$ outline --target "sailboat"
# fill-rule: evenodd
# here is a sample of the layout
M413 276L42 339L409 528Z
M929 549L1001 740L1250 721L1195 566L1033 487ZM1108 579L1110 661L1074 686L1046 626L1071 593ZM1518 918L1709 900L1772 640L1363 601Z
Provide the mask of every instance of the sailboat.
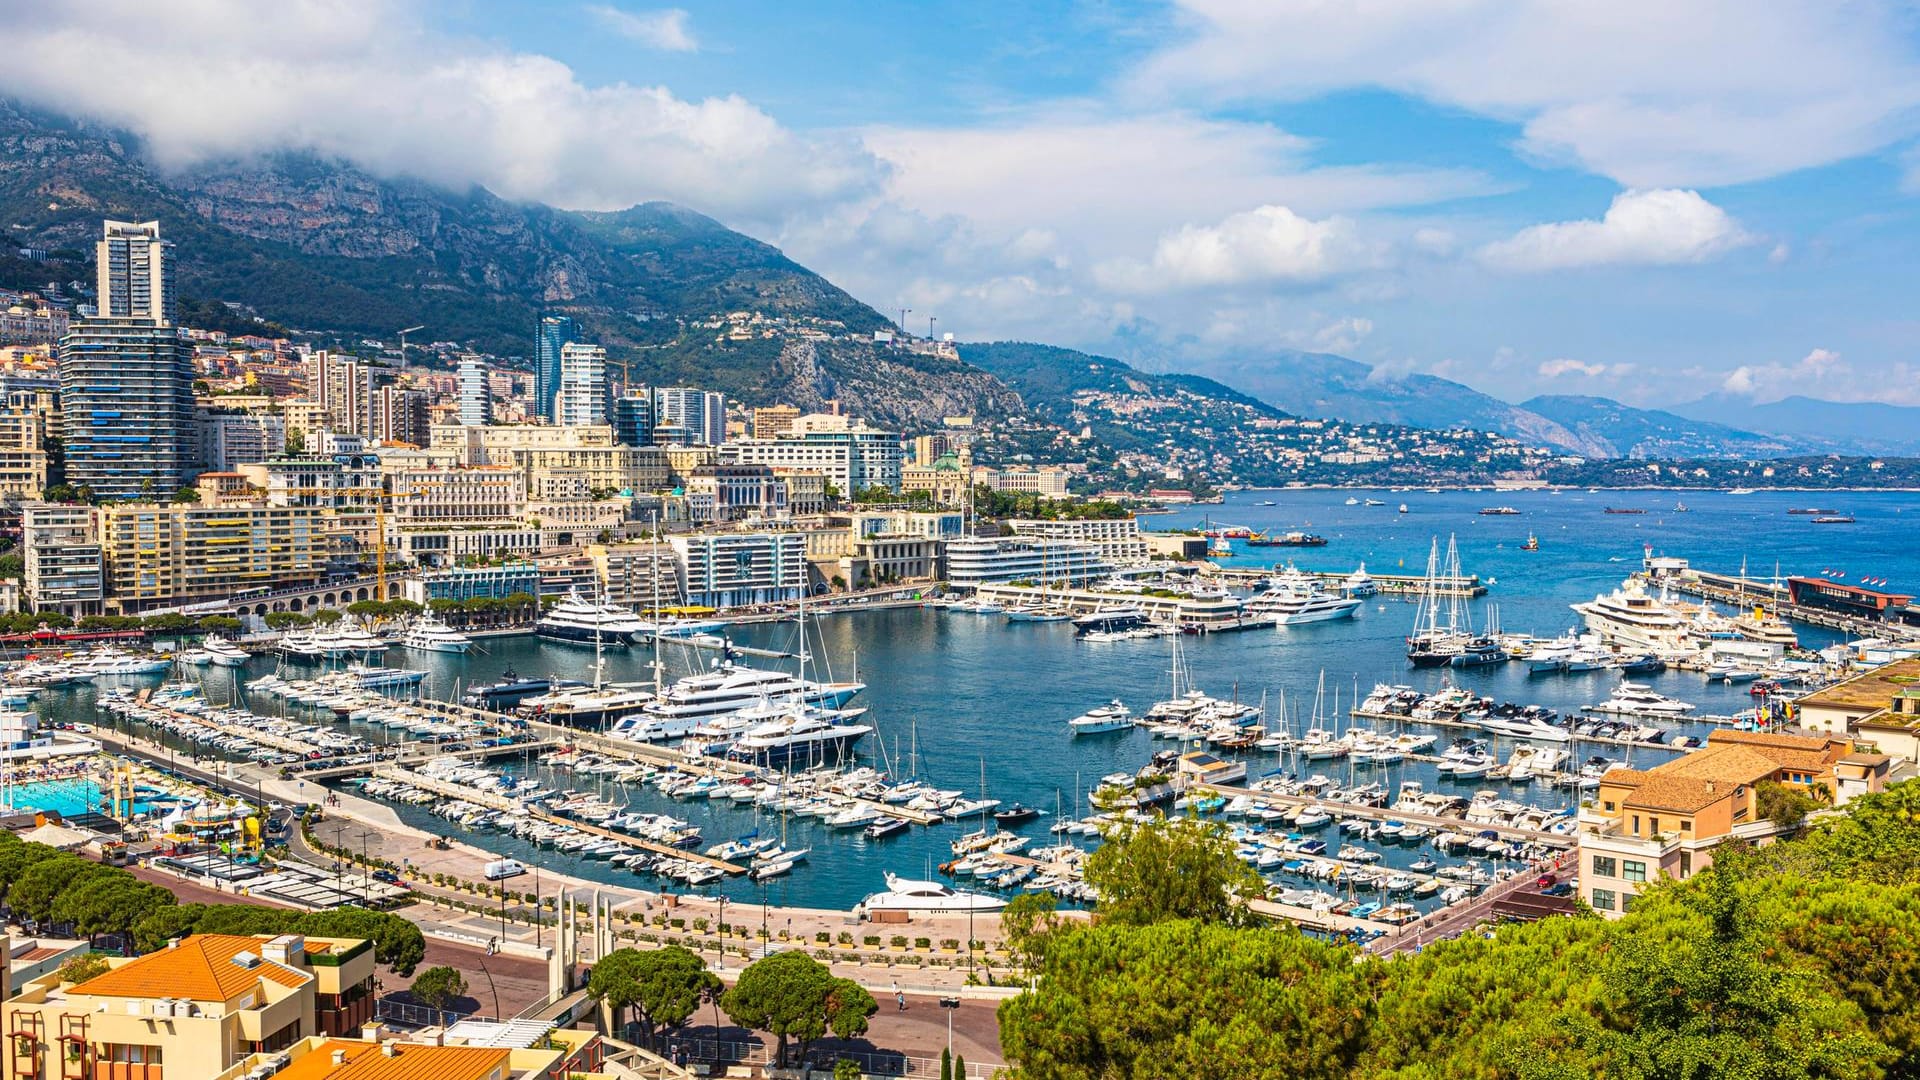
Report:
M1433 540L1425 579L1417 610L1414 631L1407 639L1409 661L1416 667L1448 666L1472 634L1462 614L1458 587L1460 572L1456 539L1450 534L1443 579L1437 538ZM1441 619L1443 580L1445 584L1445 620L1443 626Z
M1536 535L1530 531L1526 541L1521 547L1521 551L1535 552L1539 550L1539 543Z

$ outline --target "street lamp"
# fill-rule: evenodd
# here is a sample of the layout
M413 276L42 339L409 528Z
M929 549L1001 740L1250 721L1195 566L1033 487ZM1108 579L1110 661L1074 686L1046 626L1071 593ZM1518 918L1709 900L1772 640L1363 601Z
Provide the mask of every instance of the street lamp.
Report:
M716 964L716 971L723 971L725 959L726 926L724 911L728 899L723 891L718 893L718 902L719 906L717 930L718 936L718 960Z
M483 960L477 962L484 975L486 975L490 990L495 1006L495 1020L503 1019L497 989ZM498 948L498 939L488 942L485 952L486 957L496 955Z
M940 997L939 1004L947 1016L947 1054L950 1059L952 1050L952 1025L954 1013L960 1008L960 1000L958 996Z

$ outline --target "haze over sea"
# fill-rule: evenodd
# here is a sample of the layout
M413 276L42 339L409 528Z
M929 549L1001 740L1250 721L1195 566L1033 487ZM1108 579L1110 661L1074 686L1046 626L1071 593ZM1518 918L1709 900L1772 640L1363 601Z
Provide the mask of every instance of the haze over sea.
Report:
M1371 573L1422 573L1432 539L1457 535L1463 568L1490 583L1489 596L1473 605L1476 625L1495 604L1503 630L1553 636L1577 624L1567 605L1611 589L1641 562L1644 544L1707 569L1737 572L1743 559L1755 577L1845 571L1848 580L1885 577L1893 591L1920 586L1920 554L1905 537L1908 520L1920 520L1920 493L1484 492L1289 490L1234 493L1224 503L1141 519L1154 531L1216 523L1311 531L1329 540L1323 549L1241 549L1229 564L1254 567L1292 558L1304 569L1345 573L1364 562ZM1172 747L1138 730L1072 739L1065 721L1115 696L1139 712L1168 694L1169 639L1103 644L1077 642L1070 624L1009 624L1002 618L915 608L827 616L816 621L814 651L839 679L855 674L870 687L858 700L881 735L860 744L861 757L877 760L884 746L898 773L913 765L939 786L977 791L983 767L989 796L1074 815L1077 798L1108 772L1137 769L1154 750ZM1338 695L1340 715L1378 681L1434 689L1449 679L1494 698L1572 710L1605 697L1619 675L1529 676L1522 664L1461 671L1409 669L1402 653L1415 608L1404 600L1376 596L1352 620L1181 641L1196 685L1212 694L1268 703L1270 724L1277 725L1282 694L1297 732L1312 710L1316 681L1325 672L1329 721ZM951 857L947 842L978 823L922 828L879 842L790 820L788 844L814 847L811 862L766 887L775 905L845 908L881 886L884 871L920 876ZM392 653L390 664L429 667L435 696L496 678L504 668L588 678L592 652L524 637L484 641L487 654L464 658ZM714 842L750 831L779 832L782 822L745 808L674 802L637 785L628 791L637 804L689 817ZM1704 714L1730 714L1751 703L1744 687L1709 685L1700 673L1670 672L1649 679L1660 692L1697 703ZM483 832L476 843L583 876L640 885L650 880ZM793 625L737 627L731 635L739 644L793 651ZM1428 766L1409 763L1374 777L1395 787L1405 778L1469 795L1478 784L1445 785ZM610 655L609 679L646 681L650 649ZM1816 525L1785 511L1808 505L1843 511L1858 519L1851 525ZM455 834L458 828L423 811L401 806L403 816L422 827ZM1566 790L1503 790L1510 797L1564 805ZM723 886L733 899L758 902L762 886L740 879ZM592 779L539 771L547 782L586 788ZM1278 756L1254 754L1251 776L1283 766ZM1835 639L1829 632L1802 627L1802 643L1818 647ZM209 672L209 696L222 700L224 670ZM1478 508L1510 504L1519 516L1480 516ZM679 672L714 655L668 657ZM1024 827L1043 845L1050 816ZM1385 506L1343 505L1349 495L1383 500ZM1345 772L1333 762L1315 762L1300 771ZM1644 508L1642 515L1606 515L1606 506ZM245 670L253 678L274 666L262 658ZM256 696L255 709L278 714L278 704ZM1539 552L1520 550L1530 531L1540 539ZM1413 854L1400 850L1388 862L1402 866Z

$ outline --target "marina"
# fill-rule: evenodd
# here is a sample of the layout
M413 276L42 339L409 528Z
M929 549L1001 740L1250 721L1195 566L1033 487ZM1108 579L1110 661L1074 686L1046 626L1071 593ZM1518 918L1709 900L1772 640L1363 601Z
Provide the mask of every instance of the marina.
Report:
M655 741L619 737L618 724L575 726L538 713L462 705L472 688L499 684L505 675L633 690L644 705L655 686L651 640L604 651L605 673L596 677L593 648L529 635L485 637L485 651L393 650L383 667L344 670L348 657L280 658L252 644L244 667L180 667L43 690L26 706L46 717L135 726L188 753L279 767L315 783L341 784L390 805L404 823L584 878L842 911L875 894L888 873L1003 897L1041 886L1082 904L1074 874L1106 820L1094 800L1116 775L1157 781L1184 754L1205 753L1240 771L1240 779L1135 787L1136 807L1217 815L1247 858L1273 881L1272 903L1326 924L1377 932L1403 902L1420 914L1493 885L1566 846L1565 823L1596 762L1664 761L1720 726L1752 724L1759 684L1680 666L1622 676L1616 664L1520 660L1582 628L1573 606L1613 590L1644 562L1644 533L1660 515L1587 517L1623 534L1572 548L1551 527L1546 493L1512 497L1521 514L1481 516L1468 492L1445 517L1430 504L1450 497L1408 493L1420 511L1380 516L1366 528L1342 523L1335 493L1313 493L1331 504L1310 516L1335 565L1301 569L1330 593L1363 562L1416 581L1438 535L1457 527L1461 562L1499 605L1504 663L1413 669L1404 655L1414 612L1395 596L1366 596L1346 614L1253 633L1164 637L1118 649L1089 648L1077 623L892 603L811 622L804 648L791 620L732 623L709 638L661 639L664 685L736 664L792 673L804 652L824 685L859 670L859 696L842 702L871 733L828 760L775 768L730 759L691 734ZM1589 714L1629 682L1693 708L1673 717ZM565 804L634 819L681 822L697 848L548 808ZM1251 597L1254 581L1286 580L1287 551L1269 568L1244 554L1220 596ZM1204 718L1149 714L1188 693L1170 682L1168 656L1177 647L1186 683L1205 688ZM1481 714L1411 715L1420 702L1449 693L1486 706ZM435 778L440 760L508 790L476 799L474 781ZM758 865L741 851L768 843L806 856ZM1366 707L1381 687L1414 695L1408 709ZM1717 502L1702 495L1684 522L1712 526ZM953 846L977 833L993 845L968 862ZM528 836L480 823L488 815L521 816ZM1086 597L1087 614L1112 616L1113 596ZM719 872L678 877L654 869L672 862ZM1671 547L1700 559L1706 542L1679 535ZM1817 626L1800 628L1805 648L1833 643ZM145 717L120 711L146 689ZM542 843L532 828L575 845L576 851ZM1167 598L1121 593L1134 608ZM744 730L714 727L722 742Z

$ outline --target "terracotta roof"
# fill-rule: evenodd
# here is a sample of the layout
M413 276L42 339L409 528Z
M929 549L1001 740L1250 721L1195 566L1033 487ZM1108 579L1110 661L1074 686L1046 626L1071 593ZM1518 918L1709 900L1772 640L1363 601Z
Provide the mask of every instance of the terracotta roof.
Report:
M244 952L259 957L269 938L237 935L200 934L181 939L176 945L146 954L72 987L70 995L142 998L176 998L199 1002L226 1002L255 987L263 979L291 988L306 984L313 976L263 959L252 967L243 967L233 959Z
M1775 756L1742 746L1711 746L1663 764L1652 771L1653 775L1662 777L1677 776L1722 782L1733 785L1751 784L1768 778L1781 767Z
M396 1043L391 1057L377 1043L347 1040L327 1040L298 1058L276 1075L275 1080L484 1080L497 1069L503 1079L510 1075L509 1059L512 1052L506 1048L462 1047ZM346 1053L346 1061L338 1066L332 1062L335 1050Z
M1615 767L1608 770L1602 777L1599 783L1603 786L1619 786L1636 787L1645 782L1651 774L1647 772L1623 767Z
M1807 751L1824 753L1831 742L1840 741L1821 736L1806 736L1783 733L1720 729L1710 733L1708 739L1709 745L1724 744L1737 744L1794 751Z
M1645 809L1672 811L1682 813L1695 813L1719 801L1733 797L1735 785L1703 778L1653 773L1624 801L1624 806Z

